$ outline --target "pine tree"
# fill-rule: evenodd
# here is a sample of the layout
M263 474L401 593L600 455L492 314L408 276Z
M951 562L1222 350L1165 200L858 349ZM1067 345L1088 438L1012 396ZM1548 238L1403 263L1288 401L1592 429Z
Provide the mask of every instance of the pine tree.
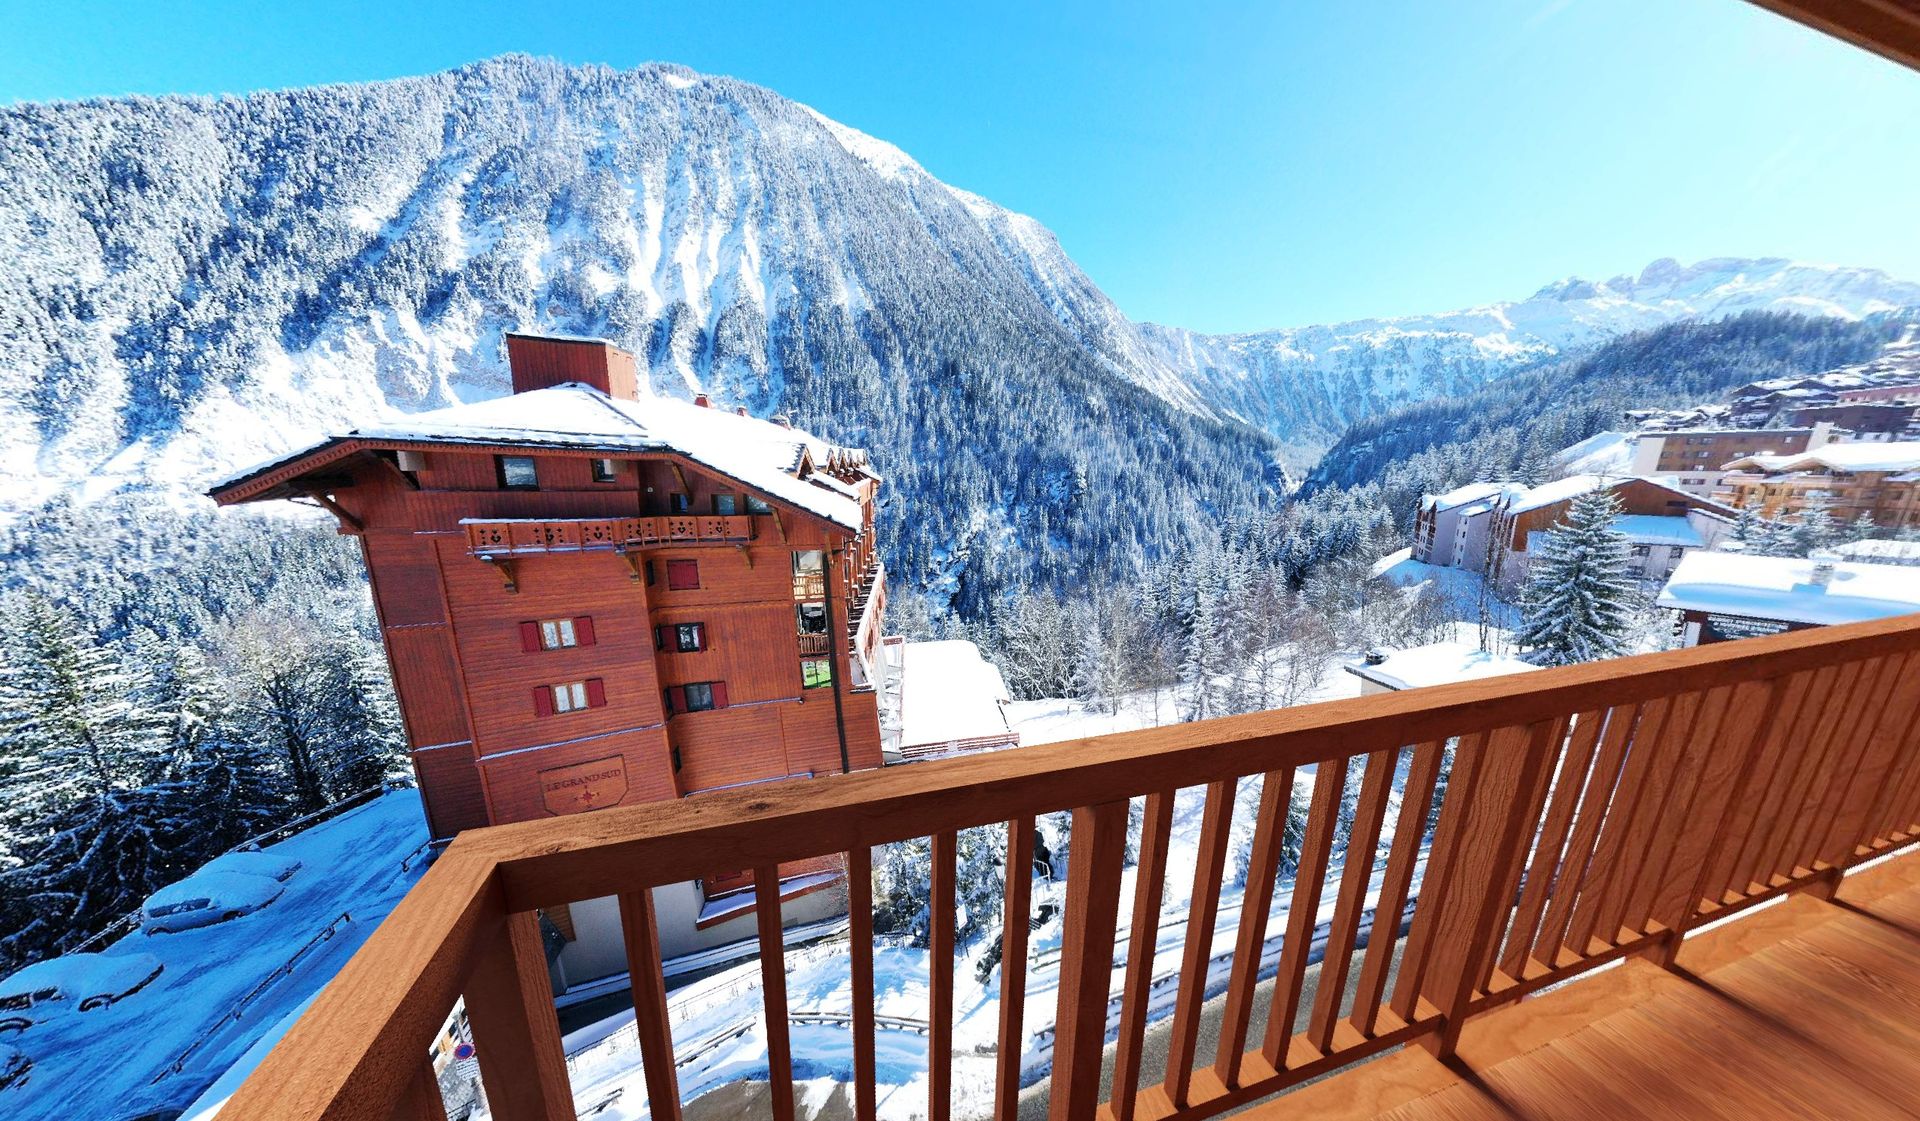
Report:
M1829 549L1841 540L1842 530L1836 523L1826 500L1810 500L1800 513L1797 522L1789 533L1794 555L1807 556L1817 551Z
M1522 598L1523 620L1516 638L1539 665L1563 665L1617 656L1628 652L1636 590L1628 571L1629 550L1626 538L1612 527L1620 507L1610 489L1597 489L1573 499L1565 520L1546 533L1529 572Z

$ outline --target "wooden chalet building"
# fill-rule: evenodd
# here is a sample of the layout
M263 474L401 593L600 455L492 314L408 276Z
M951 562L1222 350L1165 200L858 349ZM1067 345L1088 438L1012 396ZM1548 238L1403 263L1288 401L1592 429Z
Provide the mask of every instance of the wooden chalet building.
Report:
M641 391L633 356L599 340L508 335L513 395L429 412L331 437L226 480L209 492L221 505L302 498L326 507L361 543L432 835L443 841L473 827L588 812L755 783L877 767L881 764L880 649L885 576L874 547L874 498L880 484L862 451L834 446L782 424ZM750 919L697 938L693 932L751 911L750 877L718 874L680 892L676 906L690 921L665 923L668 942L689 947L750 933ZM606 954L575 952L575 978L623 969L611 900L602 918L615 935ZM552 916L568 936L594 921L580 906ZM822 868L806 862L783 870L793 882L818 887Z

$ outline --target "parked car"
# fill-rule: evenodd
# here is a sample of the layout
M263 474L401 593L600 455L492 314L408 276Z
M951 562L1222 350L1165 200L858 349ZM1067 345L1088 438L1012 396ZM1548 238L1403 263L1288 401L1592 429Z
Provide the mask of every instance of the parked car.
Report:
M281 882L289 880L303 865L299 860L259 850L249 850L226 853L213 859L199 869L195 876L212 872L232 872L263 876Z
M23 968L0 983L0 1032L21 1031L65 1008L86 1012L103 1008L145 987L164 969L161 960L150 954L107 955L99 953L77 953L43 961Z
M249 873L203 869L150 895L142 907L142 927L147 934L187 930L233 919L256 911L277 899L284 890L284 885L273 878Z

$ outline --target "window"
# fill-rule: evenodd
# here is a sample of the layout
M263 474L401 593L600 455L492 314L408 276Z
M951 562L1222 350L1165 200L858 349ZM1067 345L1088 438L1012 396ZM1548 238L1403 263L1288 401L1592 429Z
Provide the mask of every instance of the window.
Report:
M748 514L765 515L772 513L772 507L764 500L752 495L746 495L745 500L745 507Z
M525 456L500 456L495 458L499 485L502 489L530 490L538 489L537 472L534 458Z
M520 626L523 650L529 653L595 645L595 634L592 617L578 617L522 622Z
M686 513L690 511L690 496L684 493L671 493L669 497L669 508L671 513Z
M793 570L793 589L796 600L823 596L825 588L824 566L825 554L820 550L807 550L794 553Z
M698 652L706 649L704 638L704 624L698 622L677 624L665 629L671 633L674 649L678 652Z
M697 682L664 689L664 706L667 714L699 712L729 707L725 682Z
M691 683L683 687L686 711L691 712L706 711L715 708L712 683Z
M608 458L596 458L591 461L592 465L592 480L597 483L612 483L618 480L618 466L615 460Z
M655 585L656 577L654 563L650 558L644 562L645 583L649 586Z
M829 659L819 658L817 659L802 659L800 663L803 688L809 689L827 686L831 684L832 677Z
M533 694L536 714L541 717L570 713L589 708L601 707L607 704L603 679L593 678L580 681L534 687Z
M737 513L737 499L735 495L729 494L717 494L711 497L713 512L717 516L731 516Z
M1649 556L1650 552L1650 546L1642 544L1640 545L1633 545L1631 550L1632 556L1643 558Z
M700 588L700 584L697 561L684 559L666 561L668 590L691 590Z
M1679 560L1685 555L1685 549L1683 546L1671 546L1669 549L1669 560Z
M825 605L822 601L796 604L797 634L826 634L829 627Z

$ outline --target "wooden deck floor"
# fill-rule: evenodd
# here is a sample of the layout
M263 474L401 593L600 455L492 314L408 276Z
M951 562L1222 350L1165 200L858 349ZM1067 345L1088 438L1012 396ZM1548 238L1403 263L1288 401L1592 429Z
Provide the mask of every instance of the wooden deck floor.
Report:
M1585 1121L1604 1118L1865 1119L1920 1118L1920 855L1907 855L1856 874L1830 902L1801 896L1689 939L1671 970L1637 960L1468 1022L1457 1059L1443 1063L1416 1046L1268 1103L1250 1115L1335 1121Z

